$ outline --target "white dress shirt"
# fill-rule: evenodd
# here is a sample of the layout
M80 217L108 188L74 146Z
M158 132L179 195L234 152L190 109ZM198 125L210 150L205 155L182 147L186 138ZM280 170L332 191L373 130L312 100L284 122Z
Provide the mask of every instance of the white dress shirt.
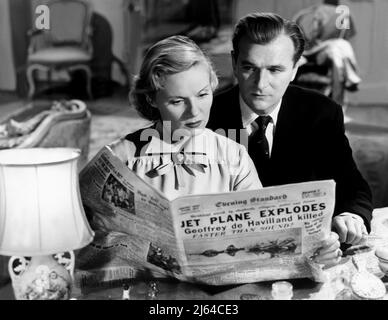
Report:
M241 111L243 128L247 131L248 136L252 135L257 129L258 131L258 126L255 121L258 116L256 113L249 108L243 100L240 95L239 99ZM269 146L270 157L271 155L273 143L273 139L276 129L276 125L279 111L282 100L281 99L275 108L268 116L271 116L272 120L268 125L265 133ZM363 219L359 216L355 214L347 212L345 212L338 215L344 217L349 216L359 221L363 226L364 224Z
M243 100L241 96L239 98L241 111L243 128L247 130L248 137L258 129L258 124L254 121L260 116L254 112L251 108L249 108ZM273 144L273 139L276 129L276 125L279 111L282 100L281 99L273 111L266 115L271 117L271 121L268 125L266 129L265 133L269 146L269 152L271 157L272 148Z

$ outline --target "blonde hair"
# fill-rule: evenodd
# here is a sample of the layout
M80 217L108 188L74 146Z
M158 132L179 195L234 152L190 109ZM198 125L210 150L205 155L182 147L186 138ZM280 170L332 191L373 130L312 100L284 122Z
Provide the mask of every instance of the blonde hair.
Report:
M184 36L172 36L158 42L148 49L146 53L141 66L139 75L135 78L134 85L130 93L130 99L137 109L143 116L152 121L160 119L160 114L158 109L150 105L157 91L163 88L163 83L166 76L185 71L200 63L205 63L209 69L210 84L213 93L218 84L218 79L210 60L202 50L190 39Z

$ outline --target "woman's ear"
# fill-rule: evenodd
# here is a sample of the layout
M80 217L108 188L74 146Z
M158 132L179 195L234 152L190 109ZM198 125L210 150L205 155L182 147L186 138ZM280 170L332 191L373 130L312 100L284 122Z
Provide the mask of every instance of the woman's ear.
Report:
M146 100L149 105L154 108L157 108L153 100L150 96L146 95Z

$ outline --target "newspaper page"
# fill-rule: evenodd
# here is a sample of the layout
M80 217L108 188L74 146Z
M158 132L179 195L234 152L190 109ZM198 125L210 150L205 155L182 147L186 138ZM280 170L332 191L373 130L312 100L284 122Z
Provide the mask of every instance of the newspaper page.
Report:
M321 244L322 239L329 235L331 228L331 220L334 209L335 183L330 180L270 187L259 190L210 195L189 196L176 199L170 204L174 217L176 236L185 266L186 275L190 275L193 280L210 284L225 284L254 282L268 280L307 277L311 276L309 266L305 261Z
M157 190L151 187L125 166L120 159L113 155L109 147L104 147L80 173L80 189L83 204L91 226L95 231L95 238L91 244L77 252L75 280L79 286L95 286L120 279L140 277L145 272L154 276L160 276L159 269L163 271L162 276L166 276L166 272L161 268L147 262L156 254L171 257L168 261L169 265L175 264L175 257L180 255L177 250L174 226L171 215L169 201ZM175 270L175 277L180 278L181 271L170 266L170 269ZM160 248L164 248L162 253Z
M322 240L330 234L331 220L334 209L335 183L330 180L293 184L248 191L184 196L170 201L130 170L105 146L83 170L80 175L80 184L82 199L92 227L97 232L94 241L78 253L76 273L76 279L81 287L106 282L149 275L160 277L171 277L192 282L214 285L223 285L292 278L312 277L311 267L306 261L321 245Z

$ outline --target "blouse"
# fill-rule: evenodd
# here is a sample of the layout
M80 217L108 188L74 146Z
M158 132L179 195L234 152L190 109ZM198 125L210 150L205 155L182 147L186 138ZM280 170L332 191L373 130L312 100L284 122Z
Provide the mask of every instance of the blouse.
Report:
M245 147L228 138L218 134L208 129L204 129L202 133L189 137L185 137L177 142L171 143L160 138L155 132L156 130L149 131L145 128L121 138L108 146L124 163L140 177L149 184L160 191L170 200L183 195L217 193L245 190L250 190L262 188L256 169Z

